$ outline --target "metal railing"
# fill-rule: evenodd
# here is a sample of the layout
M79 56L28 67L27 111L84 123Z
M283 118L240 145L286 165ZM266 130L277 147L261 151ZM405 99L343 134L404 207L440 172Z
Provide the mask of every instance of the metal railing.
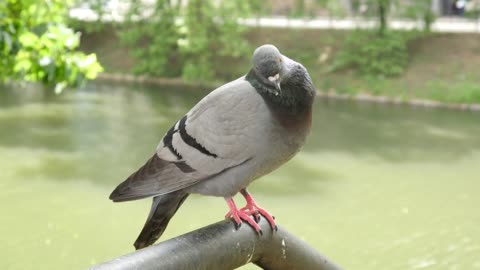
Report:
M303 270L341 270L341 268L311 247L306 243L279 226L277 231L273 232L270 228L268 223L263 217L259 223L264 234L259 236L249 226L244 224L237 231L231 221L222 221L146 248L101 264L94 266L89 270L128 270L133 269L152 270L156 269L169 270L219 270L234 269L252 262L263 269L278 270L296 269Z

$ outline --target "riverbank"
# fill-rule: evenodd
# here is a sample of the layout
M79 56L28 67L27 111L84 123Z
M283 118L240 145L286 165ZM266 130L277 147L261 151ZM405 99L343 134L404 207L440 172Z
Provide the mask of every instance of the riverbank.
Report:
M406 100L399 97L396 98L384 96L375 96L367 94L360 94L354 95L343 93L343 94L332 91L327 92L317 91L317 97L325 99L338 100L348 100L362 102L366 102L389 105L402 106L409 106L413 108L438 109L446 109L464 111L469 111L480 112L480 104L456 103L446 103L432 100L422 99L416 99ZM98 80L109 81L121 83L137 83L150 84L162 86L173 86L177 87L181 86L207 88L213 89L222 84L218 82L200 85L196 83L188 82L178 78L155 78L144 76L135 76L128 74L103 73L98 76Z
M408 67L405 73L398 77L390 78L357 75L353 70L331 71L336 55L341 48L349 32L341 30L305 29L251 28L245 36L253 47L266 43L274 43L287 55L305 65L309 71L318 90L328 96L334 93L340 96L361 97L371 96L380 99L410 101L417 104L419 100L430 100L434 103L449 104L453 107L464 107L468 104L480 103L480 76L478 76L478 66L480 66L480 35L472 33L436 33L416 39L409 43L410 58ZM87 52L96 52L107 73L133 74L132 70L135 65L135 60L128 49L121 45L114 31L111 27L96 33L84 33L82 37L82 49ZM218 83L229 81L243 75L250 66L250 59L232 59L219 57L215 60L218 64L214 74Z

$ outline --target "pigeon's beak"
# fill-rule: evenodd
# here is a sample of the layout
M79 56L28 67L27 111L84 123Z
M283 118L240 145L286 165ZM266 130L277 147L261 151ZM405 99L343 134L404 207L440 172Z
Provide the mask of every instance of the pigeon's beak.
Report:
M279 93L280 91L281 93L280 80L281 79L277 79L275 82L275 86Z

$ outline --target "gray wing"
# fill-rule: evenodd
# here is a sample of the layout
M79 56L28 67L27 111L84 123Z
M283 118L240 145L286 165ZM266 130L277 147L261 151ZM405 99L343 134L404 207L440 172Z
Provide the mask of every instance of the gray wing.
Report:
M168 193L185 188L241 164L255 156L257 149L258 138L266 137L266 129L261 126L269 121L270 114L262 98L250 84L242 77L215 90L205 97L168 131L158 146L156 153L145 165L116 188L110 197L114 201L130 200Z
M131 175L114 190L110 196L110 199L116 202L132 200L168 193L189 186L197 180L203 177L191 171L187 171L184 163L176 163L163 160L155 153L141 168Z

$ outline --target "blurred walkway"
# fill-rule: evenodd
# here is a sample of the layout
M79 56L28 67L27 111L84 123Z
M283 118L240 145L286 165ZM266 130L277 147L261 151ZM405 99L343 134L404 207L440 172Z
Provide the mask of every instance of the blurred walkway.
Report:
M323 29L344 29L344 30L360 28L372 28L376 26L376 21L361 18L357 19L350 18L344 19L325 18L305 19L272 18L271 18L250 18L241 20L242 24L253 27L257 26L264 27L292 28ZM461 18L439 18L432 24L432 31L437 32L470 33L480 33L480 21ZM397 20L399 19L389 21L389 28L393 29L402 30L421 29L423 24L421 21L407 20Z
M359 18L342 18L344 19L330 18L298 19L292 19L284 17L265 17L263 18L251 18L241 19L240 23L247 26L256 27L294 28L303 29L340 29L373 28L377 24L375 20ZM470 33L480 33L480 20L476 20L453 17L443 17L437 19L432 26L432 31L437 32ZM422 29L422 21L393 19L389 21L389 28L394 29L401 30ZM95 21L99 18L94 11L88 8L75 8L70 10L69 14L71 18L87 21ZM111 12L104 14L101 21L121 21L122 17L117 8Z

